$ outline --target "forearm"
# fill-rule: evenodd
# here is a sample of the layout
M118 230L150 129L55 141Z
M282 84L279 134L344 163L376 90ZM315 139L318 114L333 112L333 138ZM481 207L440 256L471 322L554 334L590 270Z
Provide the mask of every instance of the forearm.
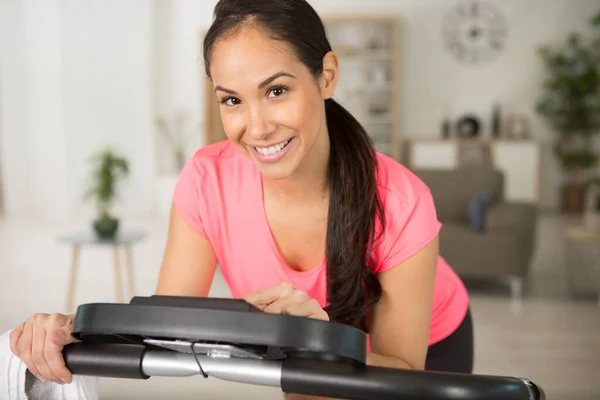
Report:
M415 369L406 362L398 358L394 357L377 354L372 352L367 353L366 363L368 366L372 366L396 369ZM323 397L295 394L286 394L285 400L338 400L338 399Z
M368 366L372 366L388 368L397 369L416 369L405 361L396 357L388 356L375 353L371 352L368 352L366 361Z

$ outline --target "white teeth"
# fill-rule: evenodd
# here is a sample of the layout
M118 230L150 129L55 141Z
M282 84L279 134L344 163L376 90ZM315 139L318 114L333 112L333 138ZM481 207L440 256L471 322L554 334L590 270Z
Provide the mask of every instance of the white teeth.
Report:
M278 152L282 149L289 143L290 139L287 140L279 144L266 148L255 148L258 152L264 155L270 155L274 154Z

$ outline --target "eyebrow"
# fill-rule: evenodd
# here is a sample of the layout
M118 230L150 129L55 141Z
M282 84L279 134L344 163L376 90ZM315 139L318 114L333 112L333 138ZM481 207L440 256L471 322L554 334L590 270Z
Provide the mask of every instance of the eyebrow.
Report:
M281 77L285 76L296 79L295 78L295 76L286 72L282 71L274 74L263 81L258 85L258 89L262 89L263 88L275 80ZM230 89L225 88L221 86L216 86L214 91L222 91L229 94L236 95L238 93Z

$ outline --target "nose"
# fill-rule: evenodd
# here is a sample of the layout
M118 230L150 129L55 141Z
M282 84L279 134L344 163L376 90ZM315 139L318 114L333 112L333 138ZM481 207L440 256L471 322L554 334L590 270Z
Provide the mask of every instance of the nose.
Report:
M251 107L248 107L247 126L247 134L254 140L261 141L268 137L275 129L276 124L271 119L267 110L261 105L255 105Z

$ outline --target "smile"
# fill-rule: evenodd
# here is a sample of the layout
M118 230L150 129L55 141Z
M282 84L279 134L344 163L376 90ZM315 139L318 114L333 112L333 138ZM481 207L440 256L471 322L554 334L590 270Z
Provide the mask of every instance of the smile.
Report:
M272 155L277 153L283 149L288 145L291 140L292 139L288 139L278 144L268 147L254 147L257 152L264 155Z

